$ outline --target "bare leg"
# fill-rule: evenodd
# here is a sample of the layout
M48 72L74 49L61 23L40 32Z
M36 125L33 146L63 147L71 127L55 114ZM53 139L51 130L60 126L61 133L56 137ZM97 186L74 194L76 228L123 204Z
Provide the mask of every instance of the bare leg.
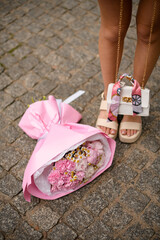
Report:
M104 93L105 99L107 94L108 84L111 83L115 82L116 72L117 58L118 36L119 27L120 5L120 0L116 0L112 1L108 0L99 0L99 3L101 15L101 24L99 36L99 53L102 73L104 84ZM132 2L131 0L125 0L123 6L123 13L121 34L120 49L119 54L118 65L120 64L123 48L124 38L125 36L130 23L131 16ZM102 131L106 132L108 134L116 134L115 130L109 128L101 127ZM107 111L100 111L99 117L102 118L107 119Z
M137 14L137 43L134 62L134 78L142 85L147 55L148 54L148 59L145 78L144 81L144 85L145 85L148 79L151 74L153 69L160 54L160 1L158 0L156 2L156 7L155 16L152 34L151 42L150 46L149 53L148 52L148 45L150 33L151 23L153 15L154 0L141 0L139 4L139 6ZM124 116L122 121L127 122L125 121L132 122L141 122L141 117L137 116L136 117L132 116ZM130 136L134 135L137 131L135 130L123 129L125 130L121 130L122 134Z

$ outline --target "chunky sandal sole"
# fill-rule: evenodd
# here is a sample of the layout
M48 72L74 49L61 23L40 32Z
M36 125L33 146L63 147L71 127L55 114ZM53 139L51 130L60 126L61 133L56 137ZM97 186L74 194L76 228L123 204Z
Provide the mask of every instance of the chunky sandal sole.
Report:
M121 142L128 143L132 143L137 141L141 135L142 131L142 123L130 122L123 122L120 124L119 133L119 138ZM123 135L121 132L122 129L137 130L137 133L132 136Z

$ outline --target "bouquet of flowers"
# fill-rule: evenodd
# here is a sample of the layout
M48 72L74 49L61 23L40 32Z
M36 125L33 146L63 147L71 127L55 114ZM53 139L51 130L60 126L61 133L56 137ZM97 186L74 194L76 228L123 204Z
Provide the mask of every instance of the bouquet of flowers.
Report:
M61 197L74 191L82 187L92 181L109 167L112 163L115 150L115 141L107 136L107 135L96 128L90 126L76 123L81 119L81 115L73 108L68 104L60 100L56 100L53 96L49 96L49 100L39 101L31 104L24 114L19 124L25 133L34 139L38 140L34 150L25 170L23 181L23 188L24 196L27 201L30 201L31 194L39 198L51 200Z
M90 142L87 141L74 150L66 153L63 158L53 164L53 168L48 176L48 180L51 185L51 192L53 192L61 190L73 189L83 182L87 182L90 177L104 164L104 160L105 154L102 143L100 141L96 141Z

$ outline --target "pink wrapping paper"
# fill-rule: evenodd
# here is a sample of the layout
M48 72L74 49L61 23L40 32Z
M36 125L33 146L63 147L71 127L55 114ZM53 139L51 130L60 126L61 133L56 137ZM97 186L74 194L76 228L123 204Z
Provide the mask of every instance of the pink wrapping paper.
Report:
M31 194L39 198L51 200L61 197L70 193L82 187L90 182L111 166L115 150L115 141L107 136L107 135L96 128L87 125L77 124L77 123L81 118L81 114L79 113L69 105L62 102L59 107L56 100L53 96L49 96L49 100L41 101L31 104L24 114L18 126L29 136L34 139L38 139L37 143L30 159L24 172L23 185L24 198L30 202ZM96 174L92 177L85 183L83 183L74 189L64 191L49 195L43 193L35 184L34 178L34 174L40 169L44 167L47 163L56 158L62 153L66 151L72 147L79 144L91 137L95 138L100 136L106 144L108 153L109 153L109 158L103 168L96 172Z

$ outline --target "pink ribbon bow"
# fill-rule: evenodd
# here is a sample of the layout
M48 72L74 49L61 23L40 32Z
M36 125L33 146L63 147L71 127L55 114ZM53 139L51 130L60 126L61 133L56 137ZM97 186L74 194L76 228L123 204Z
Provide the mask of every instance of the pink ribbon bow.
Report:
M125 77L128 79L129 79L133 86L132 91L132 99L133 115L136 115L142 112L141 99L141 88L137 80L133 79L132 77L125 73L122 76L121 74L119 81L115 83L112 89L111 101L111 105L109 110L108 117L107 121L116 121L118 114L119 107L120 103L121 87L121 82L124 77Z

